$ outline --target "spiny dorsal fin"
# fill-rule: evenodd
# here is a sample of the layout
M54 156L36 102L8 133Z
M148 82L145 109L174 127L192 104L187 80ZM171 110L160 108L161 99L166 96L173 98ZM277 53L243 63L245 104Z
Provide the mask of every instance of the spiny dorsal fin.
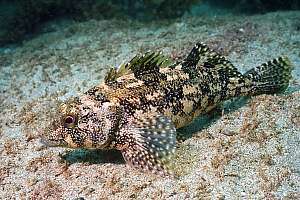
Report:
M134 73L136 77L137 78L143 80L143 79L147 79L148 80L149 78L143 76L146 76L150 74L155 75L153 74L158 74L159 70L159 68L162 68L170 65L174 63L167 57L162 54L162 52L153 52L149 51L144 54L143 55L139 54L132 58L129 62L125 64L121 64L117 69L115 68L111 68L105 78L105 82L110 82L114 81L119 77L127 74Z
M136 75L144 74L155 73L159 71L159 68L162 68L167 66L171 64L172 62L169 58L163 55L162 52L153 52L149 51L142 55L136 55L131 61L126 64L125 68L132 70L132 72Z
M114 68L110 68L109 72L107 73L104 79L105 81L105 83L114 82L112 81L116 80L117 76L117 70Z
M125 64L121 64L118 68L111 68L107 74L104 79L105 81L105 83L112 82L116 80L118 78L124 75L132 73L132 72L128 67L127 69Z

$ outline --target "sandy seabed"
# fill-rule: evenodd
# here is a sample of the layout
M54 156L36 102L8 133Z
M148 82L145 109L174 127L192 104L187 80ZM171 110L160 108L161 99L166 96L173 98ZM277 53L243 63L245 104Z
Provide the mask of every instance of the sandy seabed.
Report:
M300 199L300 74L300 11L293 12L276 12L263 15L245 16L237 16L229 15L209 17L202 16L186 17L172 21L166 21L147 23L128 21L106 20L100 21L49 23L42 28L42 34L24 42L20 46L12 48L2 48L0 52L0 154L0 199L264 199ZM179 131L192 135L188 139L179 145L174 160L174 169L179 178L165 178L143 173L126 166L119 152L102 151L68 150L61 148L45 148L39 141L38 134L49 121L49 114L57 102L79 94L102 81L109 68L129 60L137 53L152 50L160 51L174 59L182 59L197 41L204 42L225 56L243 72L266 61L281 55L287 55L294 64L293 78L286 93L275 95L263 95L232 103L228 106L223 106L224 112L217 111L213 117L199 118L190 126Z

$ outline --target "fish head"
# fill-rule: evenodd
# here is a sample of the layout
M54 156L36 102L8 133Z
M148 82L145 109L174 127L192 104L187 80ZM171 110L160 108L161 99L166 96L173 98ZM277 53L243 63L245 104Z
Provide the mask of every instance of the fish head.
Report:
M103 149L108 148L114 137L114 132L117 127L117 123L116 108L109 102L96 101L87 95L83 95L82 97L72 99L61 104L57 109L50 124L46 129L42 135L42 142L48 146L56 146L74 148L78 148Z

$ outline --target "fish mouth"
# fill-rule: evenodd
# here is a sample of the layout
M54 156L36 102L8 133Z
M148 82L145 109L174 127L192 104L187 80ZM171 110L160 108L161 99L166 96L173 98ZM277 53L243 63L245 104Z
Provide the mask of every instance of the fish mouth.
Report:
M49 147L50 145L49 146L49 141L48 141L43 137L42 136L39 140L40 143L44 146Z
M43 146L48 147L54 147L59 145L55 142L52 142L48 139L44 137L41 137L39 141Z
M44 146L47 147L60 147L67 146L66 142L63 140L52 140L48 138L43 135L41 135L40 138L39 142Z

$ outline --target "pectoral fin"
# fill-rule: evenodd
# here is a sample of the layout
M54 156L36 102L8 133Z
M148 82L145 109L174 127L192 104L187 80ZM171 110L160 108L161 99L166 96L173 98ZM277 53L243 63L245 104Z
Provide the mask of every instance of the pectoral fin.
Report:
M136 120L122 128L120 135L125 139L124 141L123 148L120 149L125 160L128 164L143 171L148 171L152 172L156 174L166 175L170 174L168 171L168 164L171 158L171 155L175 152L176 138L176 130L174 125L169 118L162 115L154 116L150 114L147 114L140 116L140 119Z

